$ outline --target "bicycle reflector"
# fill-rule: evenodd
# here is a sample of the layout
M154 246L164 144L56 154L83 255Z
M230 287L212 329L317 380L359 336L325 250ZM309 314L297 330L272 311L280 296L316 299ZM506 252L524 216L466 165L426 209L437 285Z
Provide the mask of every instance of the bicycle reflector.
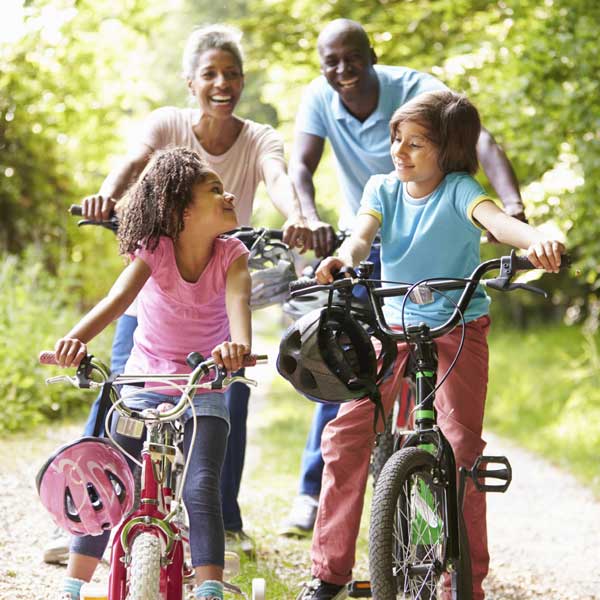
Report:
M60 447L56 450L41 468L36 477L37 490L42 503L52 516L57 525L76 536L89 535L99 535L117 525L133 506L134 492L134 480L130 469L123 455L105 438L85 437Z

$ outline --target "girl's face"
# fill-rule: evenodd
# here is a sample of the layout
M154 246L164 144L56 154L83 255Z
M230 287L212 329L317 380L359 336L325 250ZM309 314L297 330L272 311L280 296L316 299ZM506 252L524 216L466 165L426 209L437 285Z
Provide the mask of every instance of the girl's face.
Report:
M427 129L418 123L411 121L406 121L398 124L391 148L391 155L397 176L402 182L406 182L408 193L415 198L423 197L433 192L445 176L438 164L438 149L427 137Z
M188 81L188 86L198 102L203 113L216 118L230 118L240 98L243 89L244 81L241 68L233 54L227 51L219 49L213 49L203 52L199 57L194 78Z
M216 173L210 171L205 180L194 185L192 201L184 211L184 217L186 221L186 227L192 224L204 233L211 235L218 235L238 227L237 217L234 208L234 196L224 191L222 182Z

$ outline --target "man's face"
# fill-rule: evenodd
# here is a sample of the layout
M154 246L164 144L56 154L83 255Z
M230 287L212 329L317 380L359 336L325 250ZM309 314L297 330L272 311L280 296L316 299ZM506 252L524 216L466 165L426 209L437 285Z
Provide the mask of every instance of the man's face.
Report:
M356 99L366 92L372 83L371 73L375 58L374 53L362 36L355 31L350 30L327 33L320 38L318 47L321 71L332 88L341 96L342 100L349 101Z

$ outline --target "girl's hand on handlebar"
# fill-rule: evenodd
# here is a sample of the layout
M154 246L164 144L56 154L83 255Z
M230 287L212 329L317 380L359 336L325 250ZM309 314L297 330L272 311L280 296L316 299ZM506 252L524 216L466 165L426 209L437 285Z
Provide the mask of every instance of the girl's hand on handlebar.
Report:
M300 216L288 219L283 226L283 236L282 241L293 249L298 249L301 254L312 248L312 232L304 218Z
M82 217L96 221L104 221L109 219L116 202L112 197L96 194L84 198L81 203L82 209Z
M527 250L527 257L536 268L540 268L550 272L558 273L561 262L561 255L565 253L565 247L562 242L555 240L546 240L533 243Z
M81 361L87 354L87 345L78 339L65 337L57 341L54 348L56 357L57 364L62 367L78 367Z
M250 354L251 349L249 345L233 342L223 342L215 347L212 351L211 355L217 364L224 367L227 371L232 372L239 370L243 365L244 356Z
M321 262L315 273L318 284L326 284L334 282L334 274L342 268L342 267L347 266L339 257L328 257Z

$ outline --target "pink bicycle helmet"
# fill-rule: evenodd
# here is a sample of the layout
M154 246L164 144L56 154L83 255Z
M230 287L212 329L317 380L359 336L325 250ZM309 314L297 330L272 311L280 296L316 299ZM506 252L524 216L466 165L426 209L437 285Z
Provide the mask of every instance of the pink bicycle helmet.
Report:
M58 448L39 471L35 481L41 501L59 526L76 536L89 535L99 535L117 525L133 506L134 494L134 480L130 469L123 455L105 438L85 437Z

